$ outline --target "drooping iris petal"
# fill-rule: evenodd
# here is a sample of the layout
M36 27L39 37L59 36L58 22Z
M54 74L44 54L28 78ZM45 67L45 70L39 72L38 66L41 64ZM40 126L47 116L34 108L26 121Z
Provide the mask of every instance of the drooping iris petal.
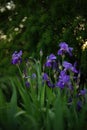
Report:
M52 81L49 80L45 83L47 83L48 87L53 88L54 88L54 84L50 82Z
M64 50L60 49L60 51L59 49L57 54L59 55L63 55L64 54Z
M80 95L84 96L87 92L87 90L85 89L81 90L80 91L79 95Z
M68 70L72 68L72 64L66 61L63 62L63 68L64 66L66 70Z
M75 67L73 67L71 68L72 72L77 73L78 73L78 72Z
M45 73L42 75L42 79L45 81L47 81L49 78L47 73Z
M52 65L51 61L49 59L45 64L46 67L51 67Z
M51 81L47 73L44 73L42 76L43 82L46 81L47 86L53 88L54 86L54 85Z
M75 73L78 73L78 71L77 71L75 66L74 66L70 63L66 61L63 61L63 64L62 64L65 69L66 70L70 70Z
M65 85L60 79L56 84L56 86L61 88L62 90L65 86Z

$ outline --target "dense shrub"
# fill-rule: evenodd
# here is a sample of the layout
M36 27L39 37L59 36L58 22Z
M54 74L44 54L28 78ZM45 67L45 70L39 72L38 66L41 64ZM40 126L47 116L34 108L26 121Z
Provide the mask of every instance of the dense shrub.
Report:
M39 56L39 51L42 49L44 53L44 57L45 56L51 52L52 52L56 53L59 42L64 41L70 44L74 49L74 57L72 60L77 59L78 63L83 64L83 62L81 62L82 52L81 46L83 45L86 40L87 29L86 16L86 10L87 12L86 4L87 4L86 0L82 1L72 0L72 5L70 0L56 0L52 1L46 0L47 1L38 0L40 1L35 0L35 1L30 0L28 1L18 1L14 0L15 5L16 5L15 9L11 10L6 9L5 11L0 13L0 20L1 18L0 24L0 28L5 36L6 35L7 35L7 39L2 38L0 42L0 59L2 59L0 65L1 70L0 71L0 75L5 75L6 73L10 74L14 74L10 71L15 71L11 65L8 62L13 51L22 49L24 53L24 57L32 56L37 57ZM3 4L3 1L1 0L1 6L5 6L6 3ZM86 64L86 60L84 60L84 64ZM5 1L8 2L8 0ZM8 72L7 70L8 67Z

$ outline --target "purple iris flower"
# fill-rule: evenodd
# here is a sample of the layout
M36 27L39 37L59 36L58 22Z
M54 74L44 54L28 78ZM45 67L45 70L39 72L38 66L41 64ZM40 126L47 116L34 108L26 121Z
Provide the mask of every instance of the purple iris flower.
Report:
M37 78L36 77L36 74L34 72L31 77L33 79Z
M56 84L56 86L61 87L59 88L64 88L66 85L71 88L70 77L70 76L66 74L64 70L62 71L61 72L59 76L59 80Z
M72 52L73 48L68 46L69 45L64 42L61 42L59 45L60 49L58 51L58 55L64 55L65 53L69 53L70 56L72 56Z
M44 73L42 76L43 80L46 81L50 78L48 76L47 73Z
M60 78L61 78L66 75L66 73L63 69L60 73L59 79Z
M79 95L80 95L84 96L87 92L87 90L85 89L81 90L80 91Z
M60 79L56 84L56 86L61 88L62 90L65 86L65 85Z
M60 78L61 82L62 80L64 84L68 84L66 83L70 81L70 76L68 74L67 76L64 70L60 72L59 80Z
M70 81L70 76L68 75L63 76L65 77L61 77L61 79L65 85L66 84Z
M75 73L79 73L78 72L74 66L70 63L66 61L63 62L63 67L65 67L65 70L70 70Z
M52 66L51 61L47 61L45 64L46 67L51 67Z
M22 57L22 51L20 50L19 52L15 51L12 56L12 64L17 64L21 62L22 60L21 55Z
M82 108L82 101L79 100L77 103L77 109L79 112Z
M53 63L56 59L56 56L54 54L50 54L47 58L47 60L45 64L46 67L52 67L52 61Z
M47 83L48 87L53 88L54 88L54 84L50 82L52 81L49 80L45 83Z
M26 80L25 85L26 87L30 87L30 83L27 81Z
M53 88L54 86L53 82L52 84L51 82L47 74L48 73L45 73L42 75L43 81L46 81L47 86Z

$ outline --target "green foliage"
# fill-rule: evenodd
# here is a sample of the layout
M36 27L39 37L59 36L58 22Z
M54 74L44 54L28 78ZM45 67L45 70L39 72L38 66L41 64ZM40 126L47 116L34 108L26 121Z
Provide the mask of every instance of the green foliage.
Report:
M0 9L1 11L1 7L5 7L5 11L3 12L0 11L0 128L2 130L16 130L14 129L21 130L32 130L30 129L37 130L64 130L62 129L72 130L76 129L77 130L87 129L87 124L86 126L87 119L86 114L87 116L87 102L84 105L81 111L79 113L76 109L76 100L74 100L71 108L67 102L67 96L64 90L63 94L59 89L53 88L55 89L50 89L46 84L42 85L42 77L41 79L42 72L42 68L40 62L29 59L29 65L33 67L33 68L26 66L28 74L31 75L33 71L36 72L37 77L34 80L28 79L31 87L27 88L25 85L25 81L22 75L22 79L19 78L18 72L15 66L11 65L11 56L14 51L24 50L23 51L24 54L23 59L25 59L31 56L35 57L35 58L39 57L39 53L42 48L43 52L43 61L45 56L49 55L50 52L54 53L57 52L58 44L62 41L64 41L74 48L72 62L76 60L78 61L82 76L85 80L85 83L87 83L86 76L87 78L87 48L82 52L82 46L87 39L87 0L71 0L73 1L67 0L38 0L40 1L34 0L13 0L16 6L14 9L10 10L6 9L6 5L9 0L0 0ZM10 75L16 75L16 77L11 78L7 78L9 74ZM84 99L87 101L87 93ZM19 67L24 69L24 65ZM84 83L80 86L82 87Z
M86 129L86 125L87 119L86 120L87 108L87 103L85 103L81 111L77 111L76 106L76 102L77 102L76 98L72 103L72 106L68 106L71 104L67 103L67 95L65 89L64 91L62 90L61 92L60 88L49 88L45 83L43 86L41 77L42 73L40 61L39 63L38 61L32 62L33 61L29 62L29 66L26 66L27 71L30 76L33 73L31 72L36 72L37 77L35 78L37 79L31 79L29 80L30 84L30 87L27 87L23 84L24 80L21 74L21 78L17 77L11 78L6 79L10 82L11 95L9 101L7 101L7 98L5 93L4 95L3 86L0 90L0 126L2 130L12 129L15 130L15 129L20 130L27 130L31 129L36 130L55 130L59 129L64 130L66 129L71 130L76 129L74 130L80 129L78 130ZM87 102L87 93L86 95L86 100Z
M7 4L8 0L4 2L1 0L1 7L5 7L6 10L4 12L0 12L0 30L2 30L3 34L7 35L7 38L5 39L2 38L0 42L0 59L2 59L0 63L0 74L1 76L7 74L13 74L16 70L9 64L10 58L12 54L15 50L23 50L24 54L24 58L25 56L26 58L30 56L38 57L40 49L41 50L42 49L44 53L44 57L51 52L52 52L56 53L59 42L64 41L68 43L73 47L74 47L74 55L76 59L80 62L81 60L81 56L82 52L81 47L86 39L87 30L87 26L86 19L87 19L86 15L87 9L86 7L87 1L85 0L82 1L72 0L72 2L69 0L53 0L55 1L49 0L44 1L40 0L41 1L33 0L35 1L29 0L30 1L13 0L16 6L15 9L11 10L6 9L5 5ZM7 70L8 67L8 72Z

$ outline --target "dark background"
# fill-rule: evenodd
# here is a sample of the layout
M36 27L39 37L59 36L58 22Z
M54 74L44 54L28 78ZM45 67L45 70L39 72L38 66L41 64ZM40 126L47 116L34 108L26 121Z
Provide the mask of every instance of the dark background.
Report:
M5 0L0 0L0 77L11 75L15 75L17 71L15 65L14 67L11 63L11 57L12 53L16 50L16 51L23 50L23 59L27 59L30 56L37 58L39 57L39 53L42 48L43 52L43 55L44 53L43 60L48 54L52 53L56 54L58 49L58 44L62 41L68 42L69 46L70 46L74 48L73 55L71 62L77 61L78 62L78 66L81 70L82 76L85 80L87 76L87 68L86 70L87 64L87 45L84 50L83 52L82 47L85 42L86 42L87 38L87 0L15 0L11 1ZM9 7L10 4L10 9Z

